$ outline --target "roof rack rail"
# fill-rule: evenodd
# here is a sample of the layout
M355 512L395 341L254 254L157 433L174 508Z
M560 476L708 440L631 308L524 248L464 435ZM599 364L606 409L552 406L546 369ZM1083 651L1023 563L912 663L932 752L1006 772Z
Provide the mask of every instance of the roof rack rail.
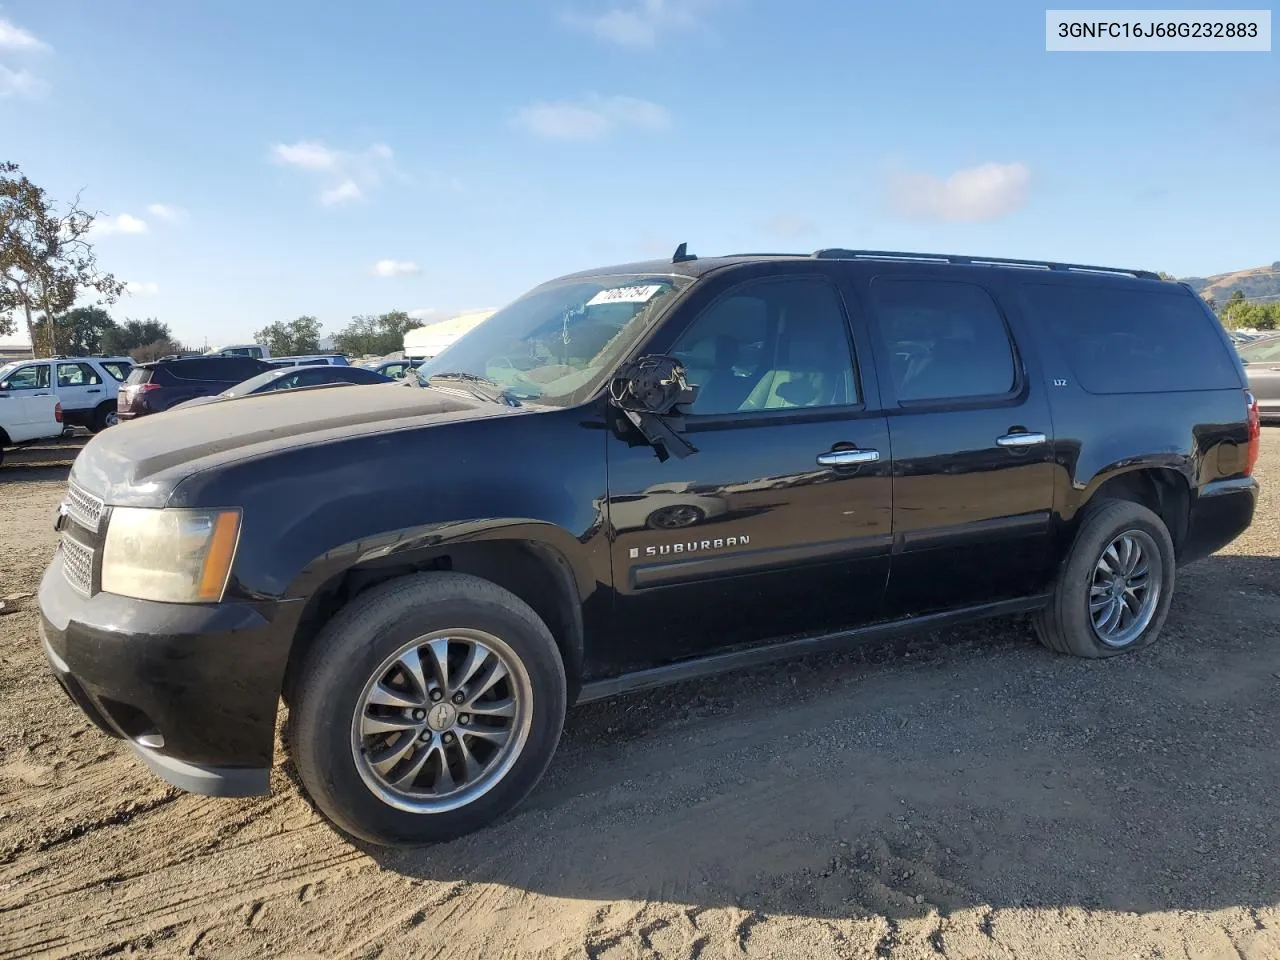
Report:
M1159 280L1159 275L1152 271L1058 262L1007 258L885 251L859 250L839 248L826 248L813 252L812 257L822 259L859 259L907 262L942 262L954 264L986 266L1004 266L1037 269L1127 275L1137 278Z

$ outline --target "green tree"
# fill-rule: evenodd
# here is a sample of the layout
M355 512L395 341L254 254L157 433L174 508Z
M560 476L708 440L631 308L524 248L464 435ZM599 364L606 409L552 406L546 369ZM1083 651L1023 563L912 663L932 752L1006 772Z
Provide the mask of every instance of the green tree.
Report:
M58 320L84 292L97 294L99 303L115 303L125 285L99 268L88 236L96 216L80 209L78 197L60 210L44 191L22 175L17 164L3 161L0 165L0 335L14 332L14 313L21 311L34 349L40 343L51 353L59 353ZM44 313L43 331L37 331L36 310Z
M267 346L273 355L284 356L316 353L319 349L321 324L315 316L303 315L291 321L285 322L277 321L256 332L254 336L255 342Z
M421 325L419 321L411 319L405 311L393 311L379 315L361 315L353 317L351 322L333 337L335 348L349 357L359 357L367 354L380 356L403 349L404 333Z
M147 362L167 356L181 356L189 353L182 344L166 336L152 342L132 348L128 353L135 362Z
M104 334L101 343L101 352L112 355L132 355L133 351L141 347L161 341L172 341L172 334L168 325L153 318L142 320L127 319Z
M72 308L55 321L56 337L62 352L68 355L77 356L104 352L102 346L105 338L118 328L106 309L94 306ZM37 325L48 325L48 318L42 315Z

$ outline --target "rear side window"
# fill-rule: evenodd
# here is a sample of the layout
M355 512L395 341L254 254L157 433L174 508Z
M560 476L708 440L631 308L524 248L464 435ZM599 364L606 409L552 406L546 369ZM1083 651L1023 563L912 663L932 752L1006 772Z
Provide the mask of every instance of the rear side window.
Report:
M138 385L148 383L152 378L152 368L139 366L131 369L125 381L126 385Z
M102 381L99 375L88 363L80 362L72 363L58 363L57 368L58 387L66 387L100 385Z
M1031 320L1044 326L1082 388L1094 394L1123 394L1240 388L1239 373L1211 315L1191 295L1173 285L1166 289L1137 289L1096 285L1024 283L1023 298Z
M129 374L132 365L117 361L105 361L100 363L101 367L111 376L118 381L124 381Z
M220 381L240 382L271 368L266 364L249 358L229 357L212 357L177 361L168 366L168 372L176 378L187 380Z
M872 301L889 356L891 373L899 402L962 400L1006 395L1014 388L1016 377L1014 354L1004 320L990 294L980 286L965 282L881 277L871 283Z

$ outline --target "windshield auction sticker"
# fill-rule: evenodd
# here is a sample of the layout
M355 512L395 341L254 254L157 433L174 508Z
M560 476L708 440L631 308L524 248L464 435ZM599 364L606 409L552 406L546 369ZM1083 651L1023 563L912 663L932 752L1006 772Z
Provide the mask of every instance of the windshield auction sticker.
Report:
M587 301L587 306L614 303L645 303L663 289L662 284L652 285L634 285L602 290Z
M1046 10L1046 50L1059 52L1271 52L1271 10Z

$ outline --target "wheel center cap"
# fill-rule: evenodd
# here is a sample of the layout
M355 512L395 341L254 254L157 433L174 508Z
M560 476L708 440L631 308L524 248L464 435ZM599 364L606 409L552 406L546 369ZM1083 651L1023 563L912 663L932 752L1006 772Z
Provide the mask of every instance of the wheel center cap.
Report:
M428 727L436 731L442 731L452 726L456 718L456 711L453 705L443 702L434 705L428 713L427 718Z

